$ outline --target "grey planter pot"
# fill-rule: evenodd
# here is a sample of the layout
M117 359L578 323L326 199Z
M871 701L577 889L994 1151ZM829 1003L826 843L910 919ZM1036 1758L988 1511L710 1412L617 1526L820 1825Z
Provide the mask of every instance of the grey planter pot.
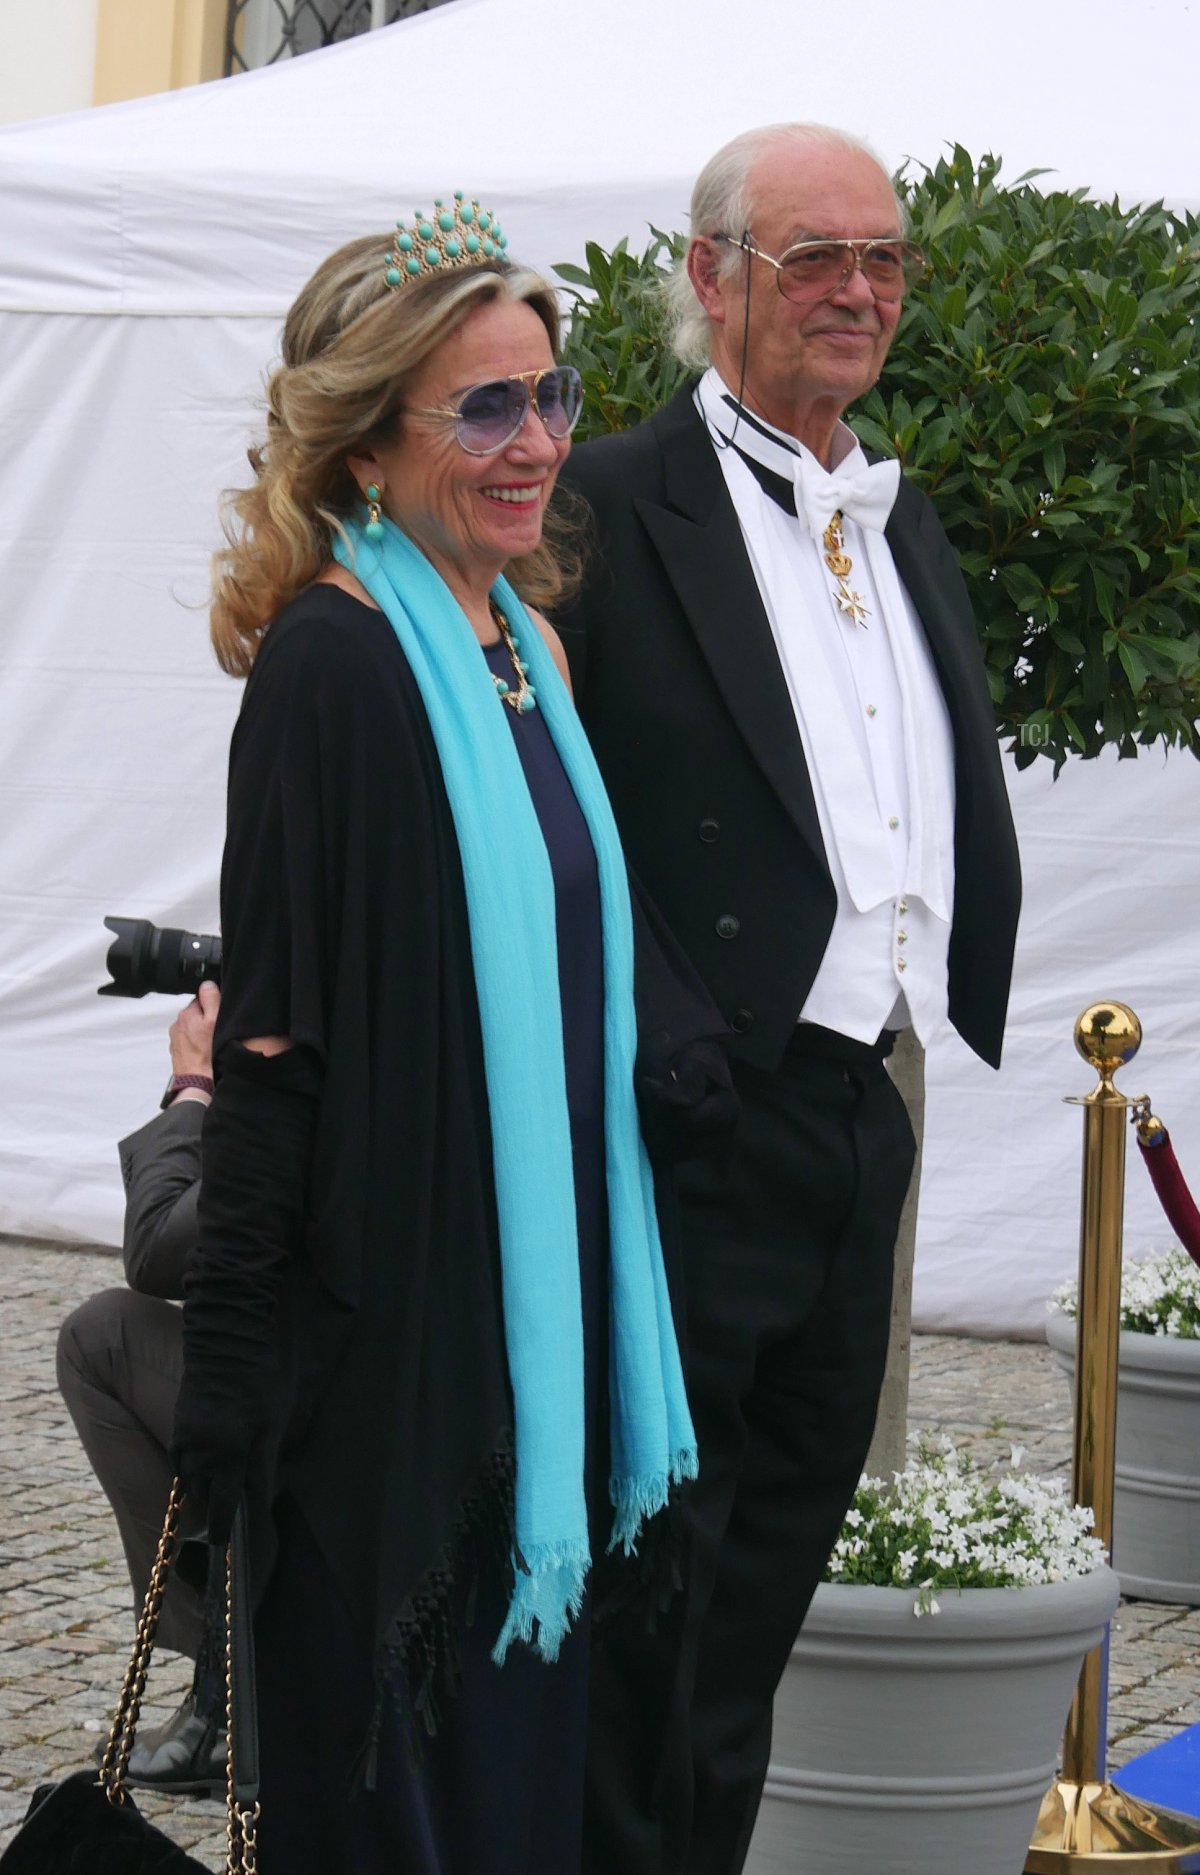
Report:
M1120 1575L1123 1593L1129 1597L1179 1604L1200 1604L1200 1342L1122 1331L1119 1337L1118 1393L1112 1562ZM1066 1374L1074 1376L1075 1321L1056 1313L1047 1320L1047 1338Z
M1087 1576L1044 1587L938 1592L939 1614L916 1619L913 1591L821 1584L776 1699L772 1761L745 1875L1007 1875L1021 1871L1042 1798L1056 1773L1057 1751L1083 1657L1102 1637L1120 1596L1114 1571L1103 1567Z

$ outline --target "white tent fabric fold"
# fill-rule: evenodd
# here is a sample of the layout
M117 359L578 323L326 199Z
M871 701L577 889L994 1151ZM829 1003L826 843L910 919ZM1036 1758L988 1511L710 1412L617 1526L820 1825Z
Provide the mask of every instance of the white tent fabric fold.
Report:
M565 8L559 0L458 0L391 29L227 82L0 131L0 1232L117 1241L122 1204L113 1142L151 1112L165 1073L168 1003L97 1001L110 911L213 930L227 743L240 692L212 663L203 609L220 489L241 480L282 313L315 264L338 243L463 186L498 211L518 255L545 270L598 241L683 225L692 177L717 144L751 123L810 116L870 135L886 161L934 161L949 142L1002 153L1008 178L1037 165L1106 196L1196 204L1189 87L1200 47L1196 10L1178 0L1147 0L1137 13L1137 43L1156 47L1154 92L1140 108L1127 79L1128 9L1121 0L1010 0L1002 11L860 1L850 35L810 7L771 0L609 0L603 9ZM1045 1291L1071 1269L1075 1233L1077 1128L1058 1097L1089 1085L1069 1046L1072 1017L1093 995L1123 994L1148 1025L1143 1060L1126 1080L1149 1086L1200 1184L1200 1108L1189 1023L1196 1005L1200 771L1188 757L1149 753L1134 763L1071 764L1054 786L1046 764L1011 780L1027 870L1027 902L1005 1069L993 1077L950 1039L934 1048L916 1291L917 1317L926 1326L1036 1331ZM1130 1244L1164 1236L1138 1167L1130 1168Z

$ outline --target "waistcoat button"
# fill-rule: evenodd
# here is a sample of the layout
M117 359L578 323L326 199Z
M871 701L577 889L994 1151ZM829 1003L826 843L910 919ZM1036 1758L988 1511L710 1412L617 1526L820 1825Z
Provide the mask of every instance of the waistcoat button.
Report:
M730 1019L730 1027L736 1034L745 1035L754 1025L755 1018L753 1012L744 1008L740 1008L733 1013Z
M740 922L737 917L731 914L723 914L717 919L715 928L718 936L724 939L731 939L737 936L740 930Z
M705 818L699 823L698 832L700 840L705 843L714 843L719 836L720 830L719 824L714 818Z

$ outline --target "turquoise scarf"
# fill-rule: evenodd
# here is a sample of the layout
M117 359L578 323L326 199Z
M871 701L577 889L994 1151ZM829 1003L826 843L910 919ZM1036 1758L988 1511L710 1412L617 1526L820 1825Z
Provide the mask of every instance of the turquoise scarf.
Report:
M515 1420L515 1589L493 1656L499 1664L516 1637L552 1661L582 1600L590 1558L583 1472L583 1349L574 1181L563 1055L553 878L513 738L475 634L449 589L424 555L390 521L374 543L352 519L333 551L386 614L416 679L429 719L453 816L464 876L491 1123L502 1271L504 1325ZM603 923L606 1171L609 1231L612 1546L632 1550L644 1520L665 1506L669 1484L697 1474L697 1456L667 1290L649 1165L640 1135L633 1090L635 1034L631 913L624 860L606 792L568 693L539 631L506 580L492 591L519 643L541 710L590 832L597 860Z

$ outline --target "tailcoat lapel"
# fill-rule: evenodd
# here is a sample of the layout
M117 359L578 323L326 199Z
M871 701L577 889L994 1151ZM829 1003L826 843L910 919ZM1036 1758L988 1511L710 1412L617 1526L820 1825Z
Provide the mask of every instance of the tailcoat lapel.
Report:
M806 760L778 653L748 557L741 529L712 445L687 387L653 420L664 464L665 503L635 496L633 504L648 533L729 709L749 748L804 837L824 862L824 849Z

